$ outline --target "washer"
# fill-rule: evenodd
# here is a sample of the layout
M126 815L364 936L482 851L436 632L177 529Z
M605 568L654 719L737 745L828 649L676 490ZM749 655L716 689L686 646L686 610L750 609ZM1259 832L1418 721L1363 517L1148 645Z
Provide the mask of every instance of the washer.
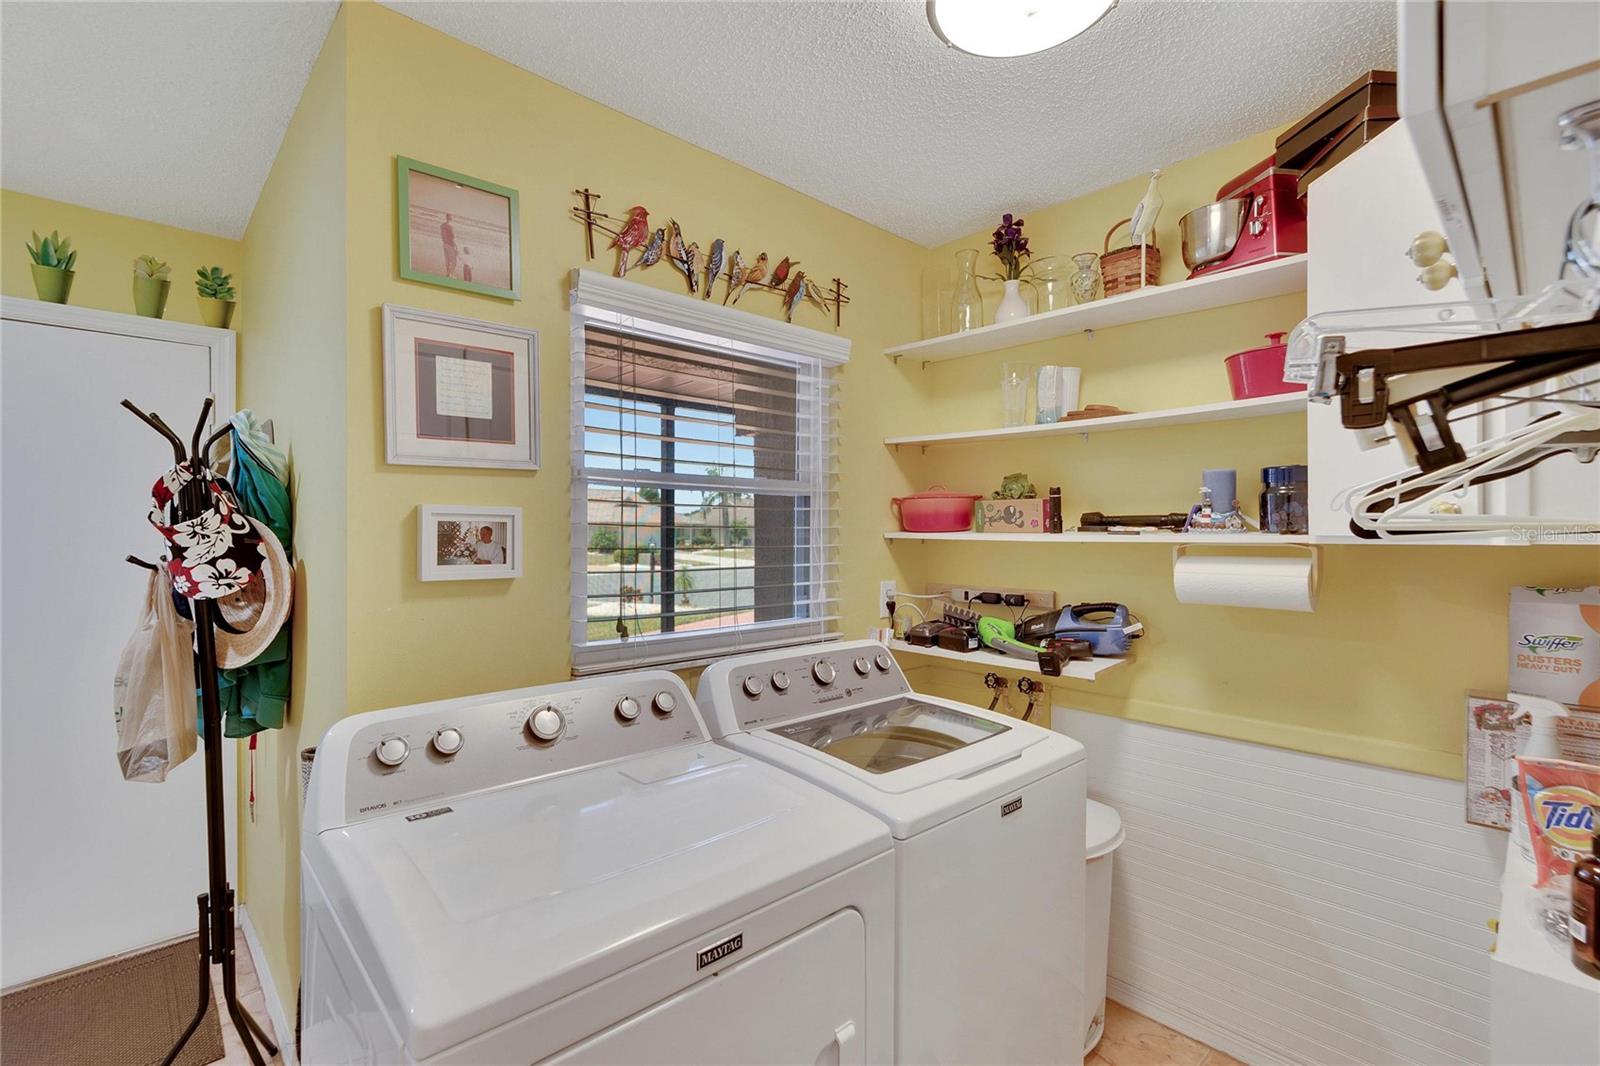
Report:
M652 1062L874 1062L893 1059L893 844L885 825L845 801L767 765L712 743L688 689L671 673L650 671L358 714L333 725L319 747L307 801L302 839L304 1060L321 1063Z
M714 736L733 750L759 758L849 800L882 820L894 836L896 857L896 1057L903 1063L1081 1062L1083 1053L1085 752L1075 740L1009 717L914 692L884 645L862 641L827 644L720 661L704 670L697 691Z

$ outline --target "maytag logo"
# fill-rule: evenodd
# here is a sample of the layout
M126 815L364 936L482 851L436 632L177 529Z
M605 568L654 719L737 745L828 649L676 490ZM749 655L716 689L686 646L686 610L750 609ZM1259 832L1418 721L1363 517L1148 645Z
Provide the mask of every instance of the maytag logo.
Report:
M1007 802L1001 807L1001 814L1002 818L1010 815L1021 809L1023 805L1023 800L1020 796Z
M409 822L414 822L433 818L445 814L453 812L453 808L446 806L412 814L406 816L405 820Z
M741 950L743 946L743 935L741 931L723 941L697 952L697 971L715 963Z
M1548 634L1544 635L1524 634L1520 641L1520 646L1530 650L1542 652L1567 651L1575 650L1583 646L1584 638L1580 635Z

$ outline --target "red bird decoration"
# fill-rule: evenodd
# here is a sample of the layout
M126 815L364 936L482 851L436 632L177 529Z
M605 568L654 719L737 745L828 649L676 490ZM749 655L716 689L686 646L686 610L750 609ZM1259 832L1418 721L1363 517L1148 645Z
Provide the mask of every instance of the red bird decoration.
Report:
M797 261L792 261L789 257L784 257L773 271L769 284L775 288L783 288L792 267L799 265Z
M646 208L637 205L629 209L627 221L611 243L611 247L616 248L619 254L615 275L619 277L625 276L629 267L629 258L633 249L644 243L649 235L648 212Z

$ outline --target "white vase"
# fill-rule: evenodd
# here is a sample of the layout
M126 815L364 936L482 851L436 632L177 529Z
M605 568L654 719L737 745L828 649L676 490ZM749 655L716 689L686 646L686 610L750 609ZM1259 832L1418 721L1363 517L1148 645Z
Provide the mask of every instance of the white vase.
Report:
M996 311L996 324L1024 318L1030 314L1029 309L1020 291L1020 280L1005 280L1004 285L1004 293Z

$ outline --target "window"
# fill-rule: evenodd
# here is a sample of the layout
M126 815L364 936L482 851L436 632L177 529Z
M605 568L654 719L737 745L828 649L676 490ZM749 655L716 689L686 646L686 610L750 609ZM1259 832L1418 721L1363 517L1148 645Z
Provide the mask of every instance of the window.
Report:
M572 635L574 672L582 674L642 665L682 665L740 651L822 639L834 633L835 579L832 374L848 342L757 316L580 270L573 295L573 504Z

